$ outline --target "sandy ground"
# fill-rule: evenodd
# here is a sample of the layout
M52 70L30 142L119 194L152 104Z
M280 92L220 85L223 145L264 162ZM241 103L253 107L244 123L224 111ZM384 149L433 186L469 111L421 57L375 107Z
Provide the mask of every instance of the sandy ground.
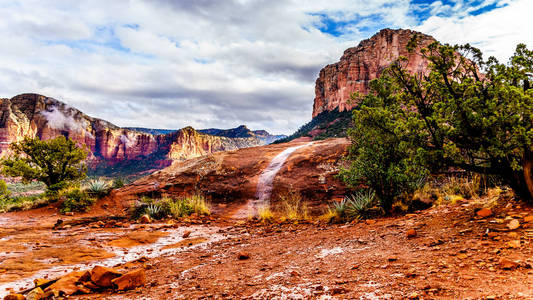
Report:
M526 222L533 213L532 207L516 202L485 198L436 207L414 214L343 225L329 225L316 223L268 225L216 218L171 224L106 224L101 228L90 224L57 231L48 226L57 216L51 216L39 226L34 223L18 223L16 232L6 227L5 216L1 235L0 282L5 284L33 276L46 269L76 265L79 269L106 261L113 265L124 265L126 260L115 260L121 258L149 257L145 264L148 282L145 287L119 294L105 291L101 294L79 295L74 297L81 299L359 299L399 299L403 298L440 299L533 299L533 221ZM478 217L474 211L485 206L492 206L493 214L487 218ZM513 219L519 222L519 228L511 230L507 226ZM408 238L407 233L411 228L417 231L416 237ZM194 229L187 239L180 238L184 231ZM71 247L69 254L62 254L65 247ZM23 258L17 270L16 257Z

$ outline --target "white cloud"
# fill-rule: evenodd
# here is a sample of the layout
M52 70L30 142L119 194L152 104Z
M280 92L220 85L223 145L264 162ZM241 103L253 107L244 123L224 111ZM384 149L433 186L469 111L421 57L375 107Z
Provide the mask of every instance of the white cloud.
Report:
M10 97L23 92L36 92L62 100L93 116L108 120L121 126L136 126L178 128L190 125L197 128L219 127L224 128L245 124L254 129L265 129L275 132L290 133L310 119L314 92L314 81L321 67L337 61L346 48L353 46L382 27L415 27L418 21L408 0L336 0L299 1L273 0L220 1L126 0L45 1L33 0L16 1L0 2L0 33L4 46L0 48L0 91L3 97ZM446 42L474 42L486 52L507 58L518 40L531 44L531 28L527 26L528 0L509 1L509 5L478 16L469 16L463 11L475 9L459 1L449 8L435 1L432 14L449 13L449 17L433 16L416 28ZM342 23L343 36L336 37L318 30L317 24L324 21L324 16L333 21ZM477 7L492 3L497 0L486 0Z
M460 44L469 43L481 49L485 56L494 56L504 63L513 54L515 48L518 43L525 43L531 49L533 46L533 26L531 26L530 15L533 10L533 1L529 0L516 0L507 2L508 5L476 16L459 17L455 16L445 18L443 17L434 16L428 19L415 29L433 36L439 41L454 44Z

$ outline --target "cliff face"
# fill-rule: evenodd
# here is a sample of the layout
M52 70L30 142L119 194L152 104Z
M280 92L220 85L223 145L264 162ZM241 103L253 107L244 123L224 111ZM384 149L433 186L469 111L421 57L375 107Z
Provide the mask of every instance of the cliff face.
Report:
M22 94L9 99L0 99L0 157L9 154L9 144L26 136L48 139L63 135L70 138L82 146L86 146L89 151L89 160L92 165L104 166L130 160L142 160L155 155L158 160L181 160L199 156L219 151L234 150L240 148L261 145L261 141L255 137L233 139L209 135L200 133L189 127L168 134L156 135L130 129L121 128L103 120L90 117L78 110L52 98L34 94ZM163 167L169 164L157 163Z
M418 50L425 47L435 40L433 37L417 32L409 30L398 30L384 29L369 39L361 41L357 47L350 48L345 51L339 62L324 67L320 72L315 87L315 96L313 108L313 118L325 111L332 111L337 109L341 112L352 109L356 103L349 103L350 96L354 91L364 94L368 93L370 80L379 77L383 70L401 55L408 58L407 70L413 73L425 72L428 64L419 53L420 51L407 52L406 47L408 43L415 34L418 36Z

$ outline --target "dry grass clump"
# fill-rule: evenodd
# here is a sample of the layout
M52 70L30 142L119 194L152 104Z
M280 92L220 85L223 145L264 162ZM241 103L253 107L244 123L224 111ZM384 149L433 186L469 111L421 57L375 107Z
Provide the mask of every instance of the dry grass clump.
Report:
M273 221L274 219L274 214L271 209L270 205L265 205L258 208L258 217L261 222L269 223Z
M309 213L308 206L306 202L302 201L300 194L293 190L290 190L279 195L280 203L280 208L279 213L281 221L290 220L288 221L309 220Z

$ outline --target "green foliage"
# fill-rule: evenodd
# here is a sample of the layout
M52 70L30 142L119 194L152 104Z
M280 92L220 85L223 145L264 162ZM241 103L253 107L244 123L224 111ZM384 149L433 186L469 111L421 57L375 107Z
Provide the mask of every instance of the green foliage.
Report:
M295 133L283 139L275 141L274 143L285 143L300 137L305 137L310 136L310 132L315 129L321 129L326 130L314 138L317 139L323 139L331 137L345 137L347 129L351 121L351 111L344 111L340 112L336 109L332 111L325 111L319 114L308 123L299 128Z
M86 188L87 192L92 196L94 196L100 198L108 194L110 190L110 184L106 181L102 179L93 179L95 180L90 180Z
M498 175L519 194L531 198L525 187L523 171L524 157L531 157L533 133L533 91L530 87L533 55L524 45L519 45L509 64L500 64L494 57L484 60L479 50L468 45L460 46L441 45L435 42L420 52L429 62L430 73L425 74L411 74L406 71L407 59L401 58L384 71L381 77L370 83L371 93L363 98L353 117L354 126L349 132L352 144L348 158L351 162L351 167L340 175L351 186L368 185L374 189L384 208L388 210L393 200L413 192L419 180L430 172L434 173L454 168L489 175Z
M50 201L50 199L46 197L42 194L35 195L25 196L3 197L0 198L0 212L7 212L11 211L26 210L41 207L47 205Z
M8 186L6 182L4 180L0 180L0 198L2 198L9 197L10 193L9 189L8 191Z
M61 213L70 212L84 212L88 210L90 206L94 204L96 200L92 197L86 192L78 188L74 188L74 189L67 191L63 193L64 200L61 206Z
M346 215L349 219L356 219L365 218L370 215L370 209L374 203L375 199L375 192L370 189L360 191L348 197L347 196Z
M116 178L113 182L112 188L114 189L118 189L123 187L125 184L124 179L121 177L117 177L119 178Z
M47 191L54 192L63 189L68 183L85 177L86 171L86 167L82 162L87 156L87 152L77 146L71 139L66 139L63 135L53 139L42 141L38 138L25 137L22 141L11 144L12 155L2 161L2 172L6 175L16 177L20 177L25 184L35 180L43 182L47 187Z
M362 190L356 193L349 196L344 197L341 201L337 202L333 202L329 209L327 213L329 221L333 221L344 222L350 221L357 219L367 218L371 216L375 213L372 209L376 199L374 190L368 189L366 190Z

